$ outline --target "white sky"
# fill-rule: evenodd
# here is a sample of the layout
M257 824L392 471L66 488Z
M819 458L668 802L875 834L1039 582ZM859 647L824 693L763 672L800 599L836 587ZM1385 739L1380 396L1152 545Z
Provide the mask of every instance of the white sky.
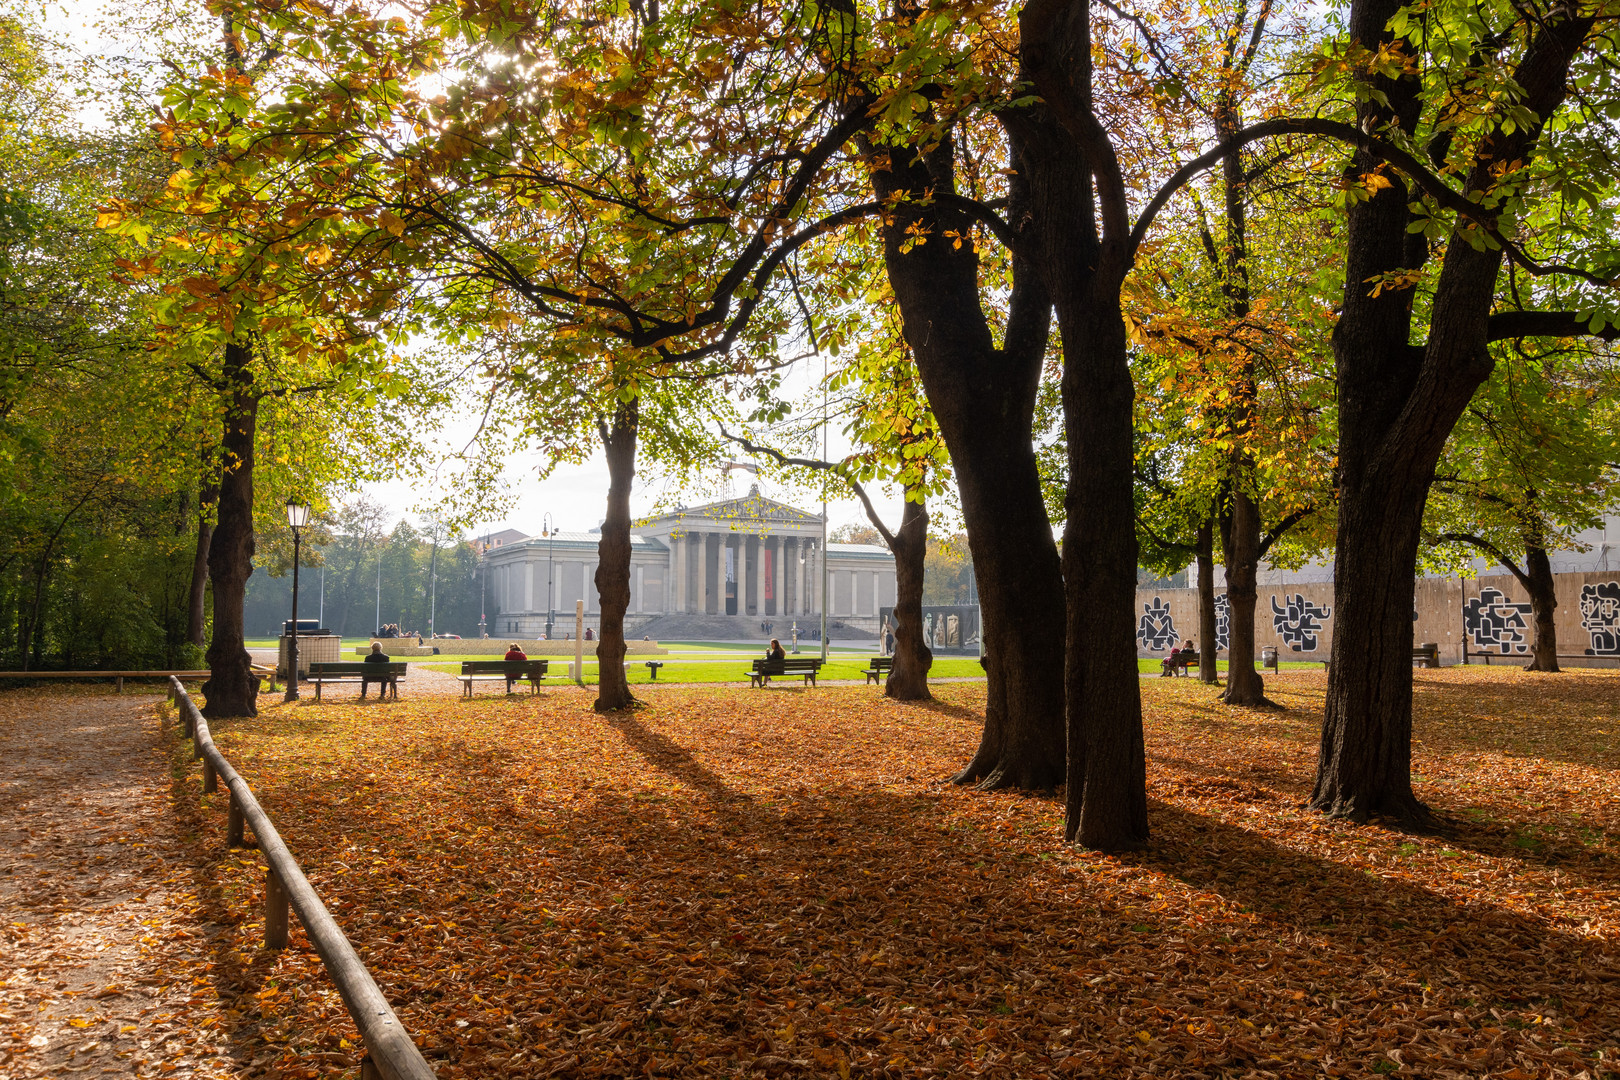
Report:
M503 475L513 504L507 514L478 524L472 535L512 528L531 535L539 534L543 515L550 512L560 530L585 531L598 525L604 516L609 478L604 455L599 448L588 461L578 465L560 465L545 480L536 480L542 461L538 454L516 454ZM424 509L456 491L455 479L447 474L443 479L367 484L359 490L386 507L392 520L404 515L418 521ZM724 496L724 492L672 489L668 475L647 463L641 463L632 493L631 511L634 516L648 515L660 499L694 504ZM761 481L761 491L768 496L814 514L820 510L818 492L788 488L768 477ZM804 396L821 380L819 363L801 361L791 369L783 394L796 398ZM868 489L889 528L898 527L903 501L897 488L889 492L877 486ZM850 523L867 524L866 514L856 499L829 502L829 529ZM476 429L477 418L472 415L448 419L441 437L443 446L463 446ZM830 453L836 459L850 450L835 419L829 427ZM734 471L730 477L735 495L746 494L752 475ZM709 479L712 485L724 484L723 460L717 460ZM730 460L751 461L739 446Z

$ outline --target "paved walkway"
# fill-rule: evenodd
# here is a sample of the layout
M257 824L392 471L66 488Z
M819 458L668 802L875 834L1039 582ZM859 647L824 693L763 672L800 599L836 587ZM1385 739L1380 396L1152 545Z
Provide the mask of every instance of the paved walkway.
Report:
M219 932L198 915L192 862L170 824L168 792L169 763L160 746L155 697L30 690L0 693L0 1080L75 1075L241 1077L252 1070L231 1058L219 1035L225 1019L208 973L210 936Z

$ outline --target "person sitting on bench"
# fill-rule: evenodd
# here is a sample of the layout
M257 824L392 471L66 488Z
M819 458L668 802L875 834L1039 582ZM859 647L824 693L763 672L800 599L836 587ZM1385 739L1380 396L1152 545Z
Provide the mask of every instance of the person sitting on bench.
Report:
M503 657L504 661L522 661L528 659L525 653L517 642L512 642ZM516 680L522 676L508 672L506 680L506 692L510 694Z
M1178 667L1184 674L1189 661L1185 658L1197 655L1192 640L1188 639L1181 648L1173 649L1169 656L1161 662L1161 677L1174 676Z
M766 660L779 661L785 660L786 655L779 639L772 638L767 653Z
M379 700L387 695L387 666L390 662L390 657L383 652L380 642L372 641L369 653L362 662L367 665L382 665L381 673L377 680L379 684ZM361 699L366 698L366 690L370 676L362 677L362 688L360 694Z

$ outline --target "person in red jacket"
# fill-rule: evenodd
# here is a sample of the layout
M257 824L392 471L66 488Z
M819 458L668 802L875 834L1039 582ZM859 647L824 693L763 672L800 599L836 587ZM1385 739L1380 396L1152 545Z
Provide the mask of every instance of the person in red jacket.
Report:
M527 656L518 643L512 642L503 658L507 662L527 660ZM508 694L512 693L514 682L522 676L508 671L506 678L506 690Z

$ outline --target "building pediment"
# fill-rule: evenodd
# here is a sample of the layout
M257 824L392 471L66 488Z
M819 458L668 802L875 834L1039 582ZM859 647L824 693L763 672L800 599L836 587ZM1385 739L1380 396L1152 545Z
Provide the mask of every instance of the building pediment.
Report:
M724 526L729 525L741 531L750 531L762 525L785 525L820 526L822 518L758 494L756 490L743 497L683 508L674 512L645 520L638 528L655 529L661 527Z

